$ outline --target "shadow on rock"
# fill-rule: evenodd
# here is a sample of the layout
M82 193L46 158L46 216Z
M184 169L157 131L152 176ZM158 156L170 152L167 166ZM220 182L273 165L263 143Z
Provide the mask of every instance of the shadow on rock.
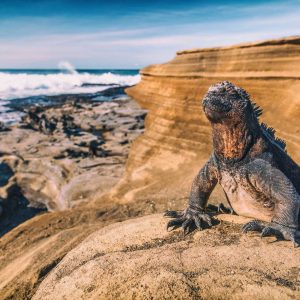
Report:
M46 210L44 207L29 207L29 202L23 194L20 188L14 180L13 178L14 174L10 166L3 162L0 165L0 188L1 192L0 199L0 237L11 230L15 227L39 213Z

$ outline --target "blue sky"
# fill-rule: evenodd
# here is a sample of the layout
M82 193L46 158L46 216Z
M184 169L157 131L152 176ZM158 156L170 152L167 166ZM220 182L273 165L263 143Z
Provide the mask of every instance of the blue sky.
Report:
M36 1L22 0L0 0L0 68L56 68L60 61L68 61L78 68L140 68L149 64L163 62L172 58L177 50L224 45L300 34L300 0L272 1L201 1L186 0L182 1L170 0L158 1L154 0L140 1L131 0L127 1L61 0L42 0Z

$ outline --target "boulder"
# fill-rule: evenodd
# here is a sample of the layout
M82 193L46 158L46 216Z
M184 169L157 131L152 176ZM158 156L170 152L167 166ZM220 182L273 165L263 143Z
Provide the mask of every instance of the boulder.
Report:
M184 236L178 230L174 232L166 232L166 221L159 213L110 225L93 233L66 255L62 261L54 268L42 282L33 297L34 300L59 299L238 299L295 299L300 297L299 269L300 253L291 243L284 241L274 243L272 238L262 239L256 234L242 234L240 230L240 223L246 222L247 218L225 215L219 217L225 221L211 229Z

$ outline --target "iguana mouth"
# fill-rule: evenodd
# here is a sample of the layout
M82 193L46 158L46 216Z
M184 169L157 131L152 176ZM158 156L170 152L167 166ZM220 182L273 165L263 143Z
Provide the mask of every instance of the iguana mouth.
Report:
M223 99L209 99L211 100L205 99L203 102L203 107L205 111L208 111L220 113L228 113L232 108L231 104L221 100Z
M227 104L220 102L222 101L218 101L214 100L216 101L204 101L203 104L203 108L206 115L208 119L212 122L218 122L227 117L228 113L231 111L232 107L231 105L226 103Z

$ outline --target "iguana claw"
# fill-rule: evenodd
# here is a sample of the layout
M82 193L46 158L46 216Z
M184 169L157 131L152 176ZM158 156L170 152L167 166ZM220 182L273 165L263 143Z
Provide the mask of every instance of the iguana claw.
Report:
M230 207L231 208L226 207L223 203L220 203L218 206L218 213L227 214L233 214L234 212L232 208Z
M232 208L231 207L227 207L222 203L217 204L219 205L208 204L207 209L218 214L234 214L234 212Z
M167 224L167 231L170 227L174 227L173 228L181 226L183 221L180 219L173 219L175 220L170 220Z
M206 227L211 227L212 225L212 220L211 216L203 212L196 212L192 210L187 209L186 211L179 213L181 212L173 211L166 211L164 215L164 216L174 218L174 219L168 222L167 225L167 230L171 227L176 228L181 226L185 235L189 233L193 230L193 227L195 227L199 230L203 230Z
M261 221L254 220L247 223L242 227L242 231L245 232L252 231L256 231L261 232L261 238L268 236L272 236L273 235L279 238L292 241L294 245L294 247L299 247L300 245L300 232L293 228L288 227L280 224L274 223L272 222L265 225L260 222Z
M256 220L253 220L247 223L242 226L242 232L245 233L249 231L260 231L260 233L263 229L264 228L260 221Z

